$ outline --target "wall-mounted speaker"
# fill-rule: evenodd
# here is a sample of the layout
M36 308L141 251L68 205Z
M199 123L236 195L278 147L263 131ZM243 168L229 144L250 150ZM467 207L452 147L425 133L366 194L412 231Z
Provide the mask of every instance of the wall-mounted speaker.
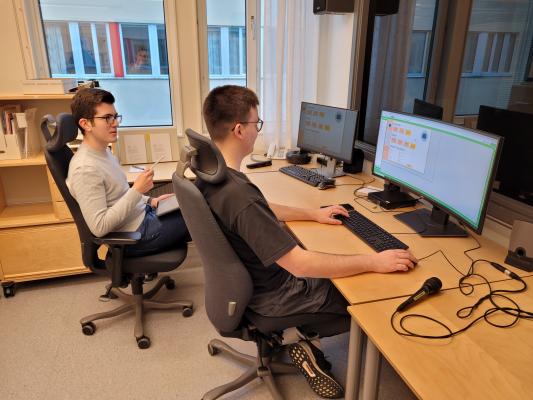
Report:
M533 270L533 223L517 220L515 220L512 231L510 241L508 253L505 262L508 264L527 271L532 272Z
M349 13L354 13L354 0L313 0L313 13L318 15L323 14L327 14L332 13L336 14Z

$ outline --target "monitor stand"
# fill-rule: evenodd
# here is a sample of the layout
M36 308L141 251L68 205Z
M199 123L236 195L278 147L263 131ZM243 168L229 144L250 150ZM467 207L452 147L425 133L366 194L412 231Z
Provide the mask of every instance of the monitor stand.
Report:
M378 204L382 207L386 209L392 209L404 207L410 207L415 205L418 200L414 198L405 192L402 192L400 187L392 183L385 183L385 191L371 192L368 195L368 199Z
M337 161L336 159L328 156L324 156L327 163L325 167L314 168L310 170L314 172L327 178L334 178L346 175L341 168L336 168Z
M394 217L410 227L423 237L467 237L468 233L462 228L449 220L449 215L436 206L434 206L432 210L425 209L420 209L413 211L394 215Z

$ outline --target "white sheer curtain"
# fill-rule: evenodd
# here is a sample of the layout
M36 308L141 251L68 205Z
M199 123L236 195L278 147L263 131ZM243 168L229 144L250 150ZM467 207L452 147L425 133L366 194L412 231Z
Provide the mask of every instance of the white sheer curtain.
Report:
M272 143L289 148L296 147L300 108L301 101L316 102L317 92L319 29L319 17L313 14L313 0L262 0L262 14L264 18L262 41L263 39L262 66L260 86L261 117L265 122L264 129L264 141L267 146Z

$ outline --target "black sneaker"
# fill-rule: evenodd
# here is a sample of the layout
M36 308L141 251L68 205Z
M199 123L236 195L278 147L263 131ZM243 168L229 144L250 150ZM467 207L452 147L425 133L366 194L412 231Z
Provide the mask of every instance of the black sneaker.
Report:
M330 372L331 364L325 360L324 354L317 348L308 341L303 340L288 346L288 352L294 364L306 378L313 391L323 398L336 399L344 396L344 392L342 387L335 379Z

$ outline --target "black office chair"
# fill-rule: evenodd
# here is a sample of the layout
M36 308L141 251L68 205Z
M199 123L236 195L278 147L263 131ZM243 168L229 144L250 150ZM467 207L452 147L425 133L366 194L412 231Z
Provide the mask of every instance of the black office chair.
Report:
M213 184L222 183L226 178L226 165L218 148L207 138L189 129L186 134L192 147L185 147L185 153L178 165L178 170L173 176L174 189L179 201L182 213L203 263L205 280L205 306L208 317L221 336L237 338L256 343L258 351L255 357L238 352L220 340L214 339L209 342L208 349L210 354L224 353L249 367L241 376L231 382L213 389L203 396L203 400L212 400L241 387L259 376L266 384L273 398L277 400L284 399L276 386L273 375L283 373L293 373L297 371L294 365L272 360L272 357L282 352L285 347L281 345L283 329L299 326L306 332L318 332L317 325L331 324L332 333L338 329L329 317L318 317L312 314L302 314L279 318L265 317L255 313L246 307L252 297L253 285L249 273L225 237L201 192L192 182L184 177L185 170L189 167L198 178Z
M83 264L93 272L109 276L112 282L107 286L108 296L118 297L126 303L110 311L90 315L81 319L82 331L85 335L93 335L96 329L94 321L120 315L130 311L135 311L135 324L134 333L139 348L144 349L150 347L150 339L144 334L143 319L144 310L182 308L182 315L187 317L193 314L193 304L189 301L178 301L164 302L151 299L164 284L168 290L175 287L175 281L167 276L162 277L149 292L143 293L144 275L175 270L183 262L187 254L187 245L184 244L178 248L147 256L137 257L124 257L124 247L137 243L140 239L140 232L113 232L101 238L94 236L90 231L83 217L78 204L69 192L66 181L70 161L74 154L67 144L76 138L78 130L72 114L58 114L54 136L50 134L49 126L53 125L54 119L51 115L46 115L41 122L41 130L47 142L44 152L47 164L52 176L72 215L79 234ZM103 245L108 248L105 260L101 260L96 251ZM119 289L124 288L131 284L132 296Z

